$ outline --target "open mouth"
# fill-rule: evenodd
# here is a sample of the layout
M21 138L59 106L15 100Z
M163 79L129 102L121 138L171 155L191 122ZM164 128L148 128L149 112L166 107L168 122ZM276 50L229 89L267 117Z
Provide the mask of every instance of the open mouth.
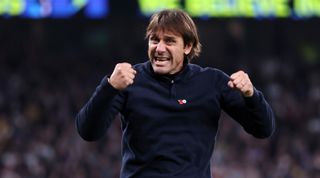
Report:
M167 57L154 57L154 61L159 62L168 61L171 59Z
M170 60L170 58L166 57L154 57L154 63L155 65L161 67L159 66L163 66L167 65Z

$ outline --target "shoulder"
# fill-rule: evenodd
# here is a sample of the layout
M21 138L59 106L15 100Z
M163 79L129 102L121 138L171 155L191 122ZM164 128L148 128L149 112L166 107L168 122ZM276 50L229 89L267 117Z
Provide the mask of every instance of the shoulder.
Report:
M230 78L229 77L226 73L219 69L212 67L202 67L196 64L188 64L190 68L190 69L194 74L198 74L208 76L217 80L222 79L222 80L226 80Z
M148 60L147 62L139 63L133 65L133 68L136 70L140 71L147 66Z

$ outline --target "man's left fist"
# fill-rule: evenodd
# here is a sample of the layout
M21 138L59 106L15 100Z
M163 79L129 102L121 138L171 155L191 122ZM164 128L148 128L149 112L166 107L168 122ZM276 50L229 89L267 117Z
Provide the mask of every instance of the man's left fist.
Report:
M232 74L230 77L230 81L228 82L228 86L235 89L239 90L243 95L245 97L249 97L253 96L254 92L254 89L250 79L247 73L244 72L240 70L240 71L237 72Z

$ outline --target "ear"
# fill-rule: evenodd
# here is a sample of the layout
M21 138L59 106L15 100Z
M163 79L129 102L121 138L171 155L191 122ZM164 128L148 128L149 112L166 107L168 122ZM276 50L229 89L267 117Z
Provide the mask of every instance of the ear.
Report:
M185 44L184 51L185 55L188 55L190 53L193 46L191 43L186 45Z

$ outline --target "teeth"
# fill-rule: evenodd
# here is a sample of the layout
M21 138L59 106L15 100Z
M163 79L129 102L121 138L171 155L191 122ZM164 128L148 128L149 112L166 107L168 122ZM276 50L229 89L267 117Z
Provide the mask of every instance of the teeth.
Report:
M158 61L165 61L170 60L168 58L164 57L155 57L155 60Z

